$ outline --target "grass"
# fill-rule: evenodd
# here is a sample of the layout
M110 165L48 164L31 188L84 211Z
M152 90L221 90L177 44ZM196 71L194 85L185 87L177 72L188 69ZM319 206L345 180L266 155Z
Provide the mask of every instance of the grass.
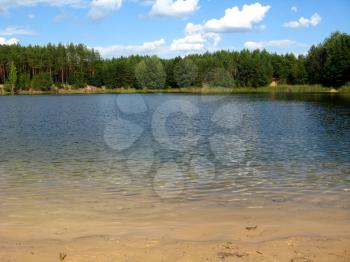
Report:
M257 94L264 93L336 93L350 93L350 86L346 86L341 88L337 90L323 87L319 85L282 85L275 87L271 87L249 88L247 87L243 88L201 87L178 88L160 89L140 89L130 88L108 89L97 88L93 90L81 89L71 89L73 90L60 89L53 91L19 91L18 94L21 95L30 95L53 94L122 94L130 94L137 93L141 94L160 93L167 93L202 94L234 94L257 93ZM11 93L6 93L2 92L2 94L8 95Z

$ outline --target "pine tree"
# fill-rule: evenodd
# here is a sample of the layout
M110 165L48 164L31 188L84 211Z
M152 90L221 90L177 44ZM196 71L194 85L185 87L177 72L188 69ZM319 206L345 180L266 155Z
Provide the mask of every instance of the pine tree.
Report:
M10 85L11 89L11 94L15 94L14 93L17 81L17 69L13 61L12 63L11 61L10 68L8 79L8 84Z

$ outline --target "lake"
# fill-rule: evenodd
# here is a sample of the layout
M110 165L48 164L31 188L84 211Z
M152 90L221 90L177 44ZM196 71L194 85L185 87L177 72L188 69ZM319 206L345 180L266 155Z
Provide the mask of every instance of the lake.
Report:
M234 209L260 209L309 210L315 208L342 210L350 208L350 101L348 97L333 95L202 95L162 94L134 95L17 96L0 97L0 220L3 238L16 235L20 239L39 239L43 235L71 237L81 235L81 231L97 234L118 228L118 234L134 232L138 229L153 228L160 221L177 221L175 217L192 217L220 207L221 214Z

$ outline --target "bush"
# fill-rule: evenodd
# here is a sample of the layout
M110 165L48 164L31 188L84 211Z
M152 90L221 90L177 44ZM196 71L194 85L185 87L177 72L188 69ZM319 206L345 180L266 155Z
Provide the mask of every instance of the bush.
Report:
M31 87L35 90L50 91L53 85L53 81L49 73L45 73L43 72L38 74L33 77L31 83Z
M21 90L27 90L31 87L31 83L30 74L28 73L20 73L18 78L17 87Z
M72 81L70 81L70 84L74 85L73 86L73 88L82 88L86 87L87 83L86 81L83 73L78 71L73 74Z
M4 87L5 92L11 92L12 90L12 84L7 81L6 82L5 80Z

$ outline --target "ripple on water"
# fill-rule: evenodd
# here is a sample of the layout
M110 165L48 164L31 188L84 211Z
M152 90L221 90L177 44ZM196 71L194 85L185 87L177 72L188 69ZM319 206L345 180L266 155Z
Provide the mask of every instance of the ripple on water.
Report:
M1 97L0 113L0 202L2 206L17 207L24 206L23 198L37 205L62 207L75 204L101 210L108 210L149 207L153 203L175 200L179 202L196 201L205 204L217 203L236 206L240 205L252 208L281 205L292 202L329 206L345 206L350 204L350 108L341 102L330 105L327 100L309 102L307 98L293 100L284 98L273 100L265 96L226 96L219 99L202 99L196 96L152 95L129 96L97 96L35 97L15 98ZM22 99L14 103L13 99ZM183 110L189 111L182 115Z

